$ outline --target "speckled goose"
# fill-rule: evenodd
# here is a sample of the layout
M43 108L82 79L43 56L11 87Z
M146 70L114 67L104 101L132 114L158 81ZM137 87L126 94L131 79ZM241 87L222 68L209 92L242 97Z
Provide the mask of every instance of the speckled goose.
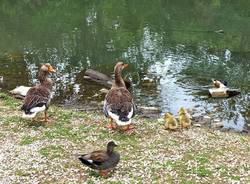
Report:
M128 91L122 78L121 75L122 70L128 66L128 64L124 64L123 62L119 62L115 65L114 70L115 76L115 80L111 88L105 97L104 104L104 110L105 116L111 118L111 122L108 126L108 128L115 129L116 125L125 127L124 131L125 130L128 130L132 128L131 123L131 119L135 114L135 107L131 93ZM116 124L113 123L113 119L114 120Z
M48 110L51 98L51 92L53 83L51 79L48 78L49 73L54 73L55 69L49 64L44 64L40 69L38 74L38 78L40 82L40 84L33 87L29 89L24 100L24 104L22 105L21 110L25 112L23 112L23 117L26 118L35 118L36 114L43 111L45 112L45 117L44 121L46 122L48 121L47 114L47 110Z

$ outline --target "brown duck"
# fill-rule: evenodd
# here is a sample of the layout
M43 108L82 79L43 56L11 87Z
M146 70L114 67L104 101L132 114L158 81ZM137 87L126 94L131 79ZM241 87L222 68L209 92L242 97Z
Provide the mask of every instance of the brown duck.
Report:
M79 158L80 161L85 165L89 167L98 171L101 176L107 176L108 172L114 168L119 163L120 159L120 154L114 151L114 147L118 146L112 141L110 141L107 145L107 150L100 150L94 151L88 154L81 155Z
M55 69L49 64L43 64L38 73L38 78L40 82L40 84L33 87L29 89L24 100L24 103L21 109L23 111L23 117L26 118L35 118L36 114L43 111L45 112L45 117L44 121L47 122L48 118L47 117L47 110L48 110L51 98L51 94L52 88L53 83L51 79L48 78L49 73L54 73Z
M122 77L121 78L121 73L124 68L128 67L128 64L124 64L123 62L119 62L115 65L114 70L115 76L115 80L111 88L105 97L103 111L104 109L105 116L111 118L111 122L108 126L108 128L115 129L116 125L125 127L124 128L124 130L128 130L133 128L131 125L131 119L135 114L135 107L131 93L127 90L126 86ZM115 123L114 125L113 121L114 119Z

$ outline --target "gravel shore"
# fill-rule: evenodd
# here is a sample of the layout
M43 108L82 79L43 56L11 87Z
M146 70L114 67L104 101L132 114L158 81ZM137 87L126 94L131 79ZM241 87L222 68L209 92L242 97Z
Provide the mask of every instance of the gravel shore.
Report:
M195 127L185 130L171 132L163 129L162 124L155 120L144 119L137 117L134 120L136 127L135 131L130 134L123 133L118 131L109 131L106 127L108 121L103 114L88 112L78 112L53 106L49 110L50 123L34 122L21 118L20 106L21 102L1 93L0 96L0 183L6 184L11 183L85 183L149 183L181 183L185 184L198 183L250 183L250 139L249 135L242 135L238 133L226 132L221 132L217 130ZM77 159L77 155L92 151L101 148L105 148L106 144L109 140L114 140L118 145L117 150L121 155L121 161L113 172L106 178L100 177L92 170L82 165Z

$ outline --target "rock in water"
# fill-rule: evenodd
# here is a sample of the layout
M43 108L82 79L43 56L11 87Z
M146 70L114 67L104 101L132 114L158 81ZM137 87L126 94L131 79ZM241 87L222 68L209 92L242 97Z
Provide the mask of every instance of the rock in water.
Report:
M213 89L209 89L209 92L212 97L230 97L240 94L240 90L236 89L222 88L211 88Z
M31 87L21 86L18 87L10 91L10 94L15 95L20 95L25 97L28 91Z

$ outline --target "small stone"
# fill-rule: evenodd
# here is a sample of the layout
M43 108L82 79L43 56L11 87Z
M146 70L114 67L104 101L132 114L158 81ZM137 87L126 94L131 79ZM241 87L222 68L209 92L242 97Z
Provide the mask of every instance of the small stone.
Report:
M223 123L221 122L215 122L211 124L211 127L214 128L219 128L223 127Z
M219 121L220 123L220 119L214 119L214 122L218 123Z
M141 82L143 82L140 84L144 87L150 87L155 85L154 80L150 78L146 77L144 77Z
M164 122L164 119L162 118L158 118L157 121L160 122Z
M153 82L153 79L150 78L146 76L142 79L142 81L149 82Z
M192 125L195 127L201 127L201 124L196 123Z
M212 118L208 116L204 116L204 118L203 116L204 120L210 120Z
M203 119L203 124L210 124L211 122L211 117L209 116L204 116Z

